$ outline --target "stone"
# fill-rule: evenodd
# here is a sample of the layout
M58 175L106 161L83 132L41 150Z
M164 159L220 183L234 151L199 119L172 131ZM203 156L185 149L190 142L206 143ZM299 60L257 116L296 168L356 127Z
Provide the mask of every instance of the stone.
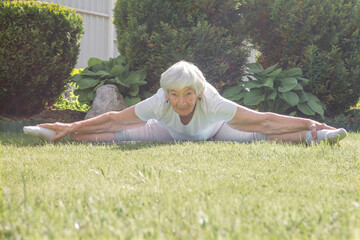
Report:
M120 111L126 108L127 106L122 96L115 85L108 84L101 87L96 91L94 100L90 109L86 115L84 119L88 119L102 114L111 111Z

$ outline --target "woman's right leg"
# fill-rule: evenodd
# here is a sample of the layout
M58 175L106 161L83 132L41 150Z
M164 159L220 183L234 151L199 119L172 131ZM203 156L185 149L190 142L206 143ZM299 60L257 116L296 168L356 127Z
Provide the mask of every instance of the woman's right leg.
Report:
M115 132L115 141L118 142L129 141L152 142L170 142L174 141L174 139L170 134L168 130L164 127L157 121L153 119L148 120L146 124L140 127L133 128L122 130Z
M81 142L85 141L94 142L123 142L128 141L151 142L169 142L174 141L168 130L155 120L152 119L145 123L130 124L127 129L123 129L115 132L97 133L93 133L89 134L85 133L79 134L80 133L75 133L70 136L71 141L77 141Z

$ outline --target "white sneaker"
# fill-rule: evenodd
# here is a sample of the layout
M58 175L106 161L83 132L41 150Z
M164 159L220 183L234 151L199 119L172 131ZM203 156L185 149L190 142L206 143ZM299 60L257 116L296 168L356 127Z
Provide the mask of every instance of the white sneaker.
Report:
M326 133L325 136L326 141L331 144L337 143L348 135L347 131L343 128L338 128L340 129L333 130Z
M330 130L321 130L317 131L317 138L315 139L312 137L311 132L312 131L307 131L306 136L306 142L309 144L317 144L321 142L322 141L324 141L330 144L334 144L337 143L348 135L346 130L343 128L338 128L340 129Z
M57 132L53 130L41 127L35 126L25 126L24 125L23 130L25 134L35 136L41 138L42 140L49 141L52 137L56 136Z

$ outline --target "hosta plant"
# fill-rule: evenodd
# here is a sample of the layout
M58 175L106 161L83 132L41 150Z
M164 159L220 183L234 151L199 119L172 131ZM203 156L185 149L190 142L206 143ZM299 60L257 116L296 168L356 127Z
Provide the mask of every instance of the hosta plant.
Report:
M85 104L91 104L95 96L95 93L97 89L106 84L111 84L116 85L119 90L120 94L122 94L127 105L130 106L135 104L141 101L139 94L139 86L146 84L145 77L146 79L146 74L144 70L133 71L129 71L130 63L125 56L121 55L116 58L110 58L107 62L96 58L90 58L88 62L88 67L84 69L81 73L72 76L72 81L76 83L77 88L73 93L78 96L79 102Z
M302 70L299 68L291 68L284 70L277 68L277 64L265 69L258 63L247 64L248 68L246 76L248 81L242 81L239 85L227 89L223 92L223 96L228 99L236 102L242 105L258 109L259 111L266 112L273 112L281 114L286 114L294 116L297 115L315 116L317 114L323 118L324 116L324 108L319 99L314 95L304 91L304 87L309 81L308 79L302 78Z

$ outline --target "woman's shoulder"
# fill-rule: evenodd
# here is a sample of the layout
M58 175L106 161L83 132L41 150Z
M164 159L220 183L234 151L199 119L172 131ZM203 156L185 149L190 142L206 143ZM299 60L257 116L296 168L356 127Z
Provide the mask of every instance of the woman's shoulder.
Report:
M203 96L205 98L206 102L211 102L221 100L223 98L215 88L211 84L207 83L204 91Z
M159 89L154 95L136 104L135 109L135 111L138 117L143 120L156 119L160 118L164 113L166 110L168 105L166 101L166 97L163 90Z
M219 92L211 85L207 83L204 93L203 97L201 101L201 105L203 110L206 114L217 114L220 112L229 112L227 111L233 112L236 104L228 100L221 96Z
M166 96L162 88L160 88L155 94L148 98L142 101L142 102L146 102L147 104L152 103L157 104L161 104L166 103Z

